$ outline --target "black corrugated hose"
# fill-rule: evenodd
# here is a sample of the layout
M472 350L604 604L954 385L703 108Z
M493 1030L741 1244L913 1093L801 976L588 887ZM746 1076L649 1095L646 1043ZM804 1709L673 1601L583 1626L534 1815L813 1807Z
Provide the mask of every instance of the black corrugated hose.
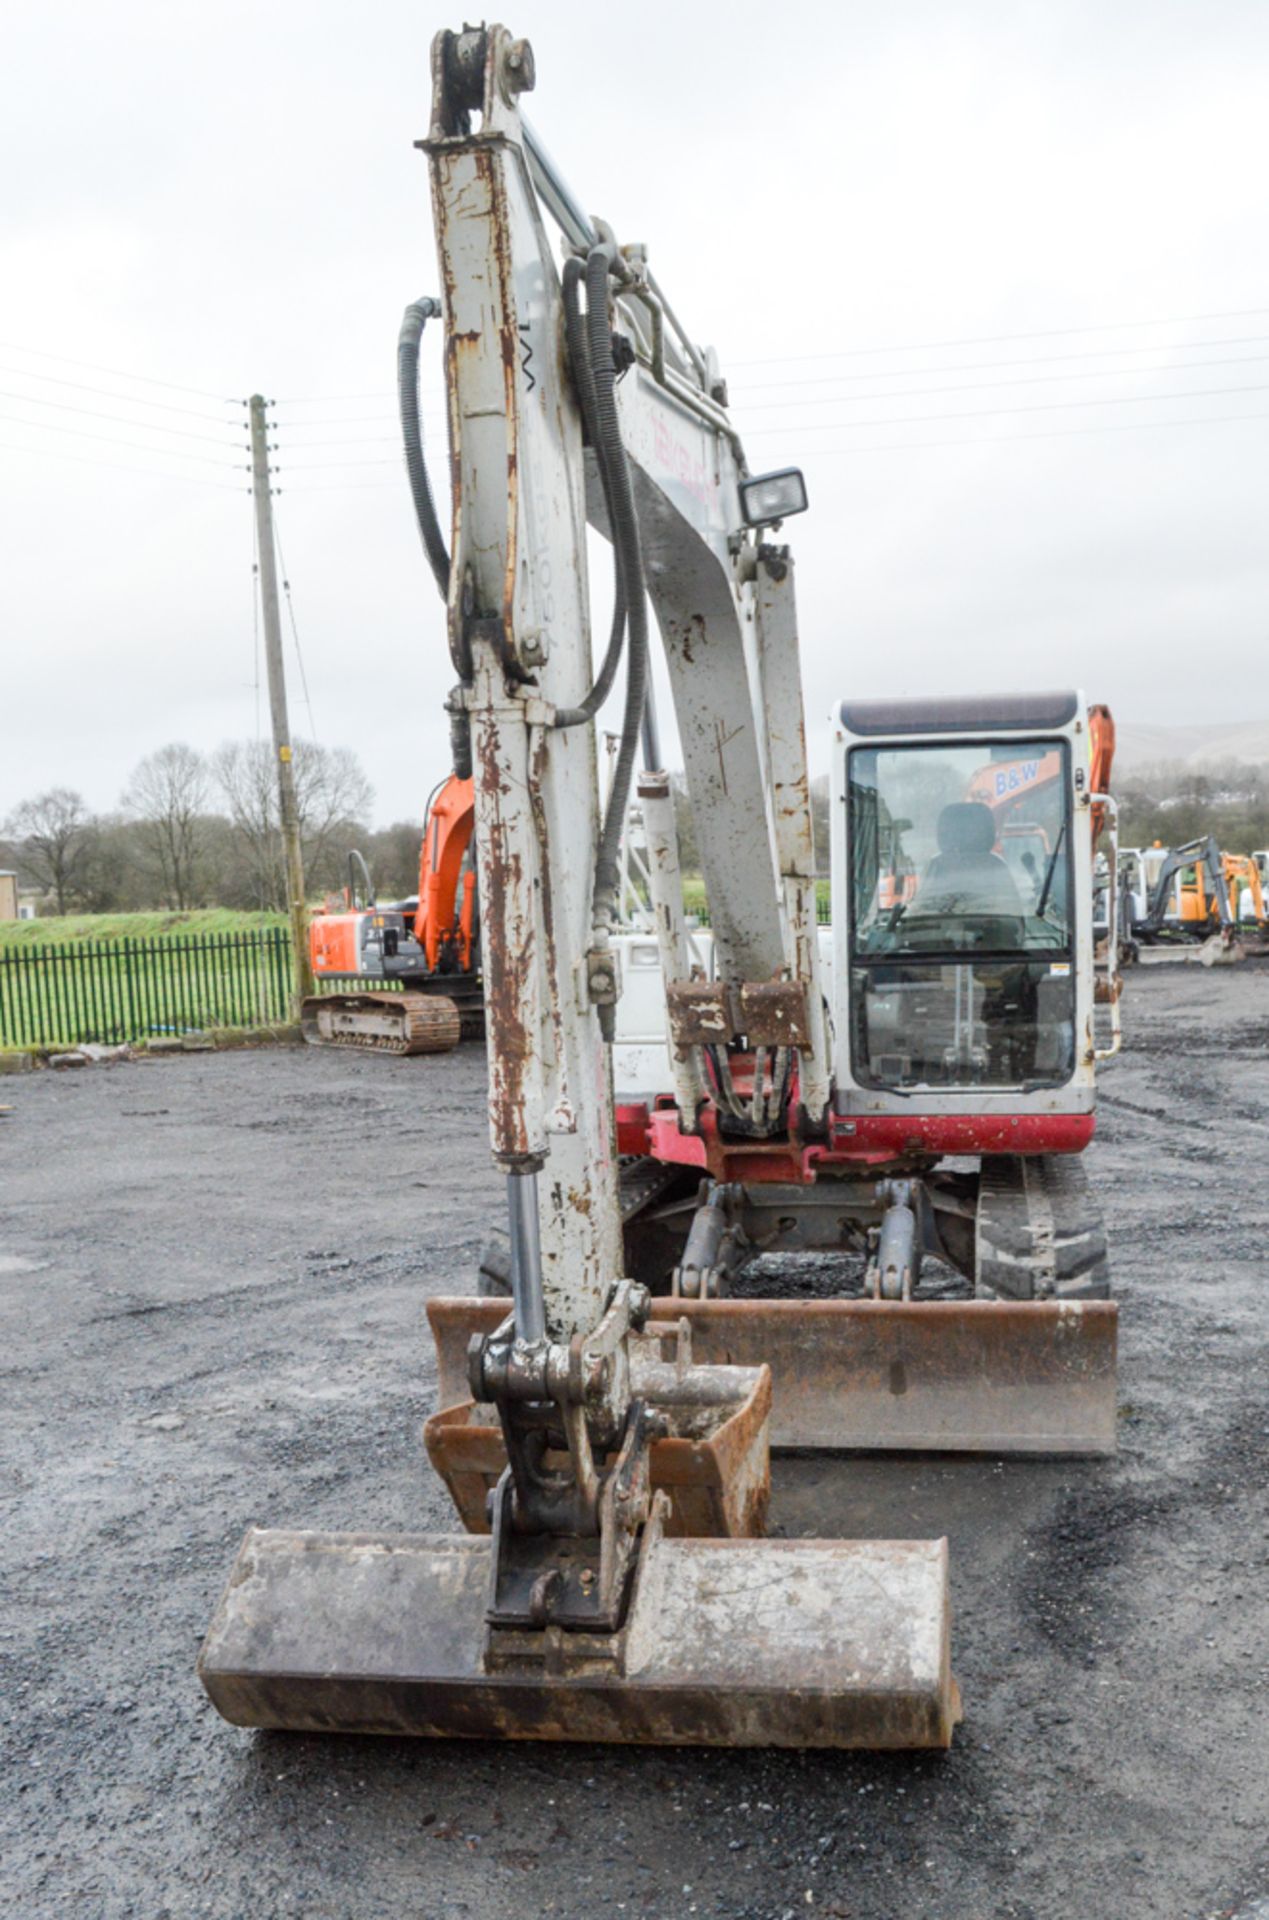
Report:
M614 919L620 883L620 847L645 703L648 667L648 635L638 523L615 397L616 375L608 311L609 245L592 248L586 262L587 312L584 327L577 298L582 272L579 262L567 261L564 276L566 325L572 368L587 431L595 452L609 516L615 563L614 617L609 643L597 680L579 708L562 710L555 724L568 726L592 719L611 688L621 656L623 631L629 630L626 691L621 740L597 855L593 900L594 924L603 925ZM440 303L425 296L406 308L398 339L398 396L407 469L424 549L442 595L448 599L450 559L439 524L424 457L418 399L419 344L426 319L440 316Z
M399 334L397 359L399 408L408 476L424 549L442 597L448 599L450 559L439 523L424 456L418 392L419 345L426 320L441 316L440 302L427 295L406 307Z
M607 463L599 454L594 382L589 357L586 322L581 311L579 292L585 270L580 260L571 256L565 263L563 273L563 297L569 362L589 444L595 449L603 493L612 526L612 505ZM610 691L621 659L626 621L626 601L621 552L614 539L614 595L612 621L608 646L596 681L578 707L557 709L553 724L554 728L566 728L592 721Z
M625 704L620 745L602 830L596 866L593 906L595 925L601 926L614 920L620 885L620 848L635 760L639 746L648 675L648 627L640 539L631 481L615 398L616 374L608 309L608 281L612 249L603 244L590 250L586 262L587 326L595 406L595 453L607 480L606 490L613 542L625 591L628 638Z
M427 319L441 317L441 303L426 295L405 308L398 338L398 400L407 470L423 547L443 600L448 600L450 558L439 523L424 456L418 393L418 367L421 336ZM447 704L450 721L453 772L460 778L471 777L470 727L466 712L452 694ZM457 654L451 639L450 650L462 686L470 680L470 666Z

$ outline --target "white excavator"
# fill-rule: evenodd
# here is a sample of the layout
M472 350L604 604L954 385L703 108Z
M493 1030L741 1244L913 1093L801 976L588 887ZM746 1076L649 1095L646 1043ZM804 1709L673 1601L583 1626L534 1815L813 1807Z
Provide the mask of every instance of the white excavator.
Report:
M1117 1023L1115 984L1095 977L1088 718L1075 693L843 703L833 725L833 934L821 952L791 553L775 531L807 502L799 472L750 473L717 360L687 335L639 247L583 212L520 112L535 75L530 45L495 25L436 36L428 156L440 267L452 490L444 534L415 437L406 444L427 553L446 596L457 773L473 775L486 1008L491 1148L507 1187L507 1298L464 1293L427 1303L439 1354L439 1404L425 1439L465 1529L448 1535L249 1531L203 1647L199 1674L218 1710L237 1725L338 1731L811 1747L946 1747L961 1710L950 1663L947 1541L765 1538L771 1446L1096 1454L1114 1449L1116 1309L1107 1296L1104 1242L1077 1156L1092 1134L1098 1000ZM636 774L663 1012L660 1044L627 1049L628 1085L613 1085L621 831ZM670 791L648 695L649 601L665 650L710 915L708 966L685 919ZM858 1282L816 1299L772 1297L755 1254L852 1253ZM612 541L615 615L598 667L592 663L586 524ZM625 657L624 723L605 807L599 807L595 718ZM960 1290L928 1289L935 1268Z

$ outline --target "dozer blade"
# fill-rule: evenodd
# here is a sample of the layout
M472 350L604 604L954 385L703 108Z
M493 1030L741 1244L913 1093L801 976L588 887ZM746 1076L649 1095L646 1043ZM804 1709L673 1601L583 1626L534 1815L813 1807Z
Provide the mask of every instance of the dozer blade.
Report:
M303 1000L300 1009L301 1031L309 1044L351 1047L403 1056L449 1051L457 1046L462 1035L459 1008L446 996L416 992L361 992L316 994Z
M659 1538L642 1554L617 1664L548 1646L547 1658L486 1667L484 1615L489 1583L491 1543L477 1536L387 1536L250 1530L200 1655L199 1675L218 1712L235 1725L289 1730L705 1745L896 1748L948 1746L961 1706L950 1671L946 1542L846 1542Z
M694 1360L700 1365L770 1365L773 1382L771 1445L776 1449L889 1450L1055 1455L1102 1455L1115 1452L1117 1306L1105 1301L878 1302L869 1300L657 1300L653 1302L652 1321L688 1319ZM438 1354L439 1406L447 1407L466 1398L466 1348L471 1334L491 1331L506 1314L505 1302L474 1298L431 1300L426 1307Z

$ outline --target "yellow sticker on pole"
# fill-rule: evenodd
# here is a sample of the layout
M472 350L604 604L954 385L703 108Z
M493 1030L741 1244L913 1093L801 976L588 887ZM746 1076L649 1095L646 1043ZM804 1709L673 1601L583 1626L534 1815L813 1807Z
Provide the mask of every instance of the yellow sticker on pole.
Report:
M282 745L279 749L279 759L283 762L289 762L293 756L289 745Z

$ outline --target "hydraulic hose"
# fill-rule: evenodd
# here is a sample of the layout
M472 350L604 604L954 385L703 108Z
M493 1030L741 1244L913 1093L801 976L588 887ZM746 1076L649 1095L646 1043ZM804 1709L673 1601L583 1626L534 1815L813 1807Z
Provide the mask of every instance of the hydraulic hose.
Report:
M422 542L442 598L448 599L450 559L439 523L424 456L418 392L419 343L427 319L441 316L440 302L425 296L406 307L399 334L397 359L399 408L407 470Z
M620 847L633 772L640 739L648 677L648 629L640 539L632 487L615 397L616 376L608 311L608 283L611 249L602 245L591 249L586 263L587 325L596 414L595 451L602 471L607 475L607 496L613 539L625 588L628 638L625 702L621 740L600 839L594 883L593 918L596 929L605 928L614 920L620 884Z
M462 702L464 688L461 681L451 692L446 701L446 709L449 720L452 770L459 780L471 779L473 770L470 723L470 718Z
M448 600L450 560L438 519L425 460L418 392L418 367L421 336L427 319L441 317L440 302L426 295L405 308L398 339L398 400L407 470L422 543L443 600ZM471 777L470 723L459 698L451 697L446 706L449 713L453 771L460 778ZM455 696L470 679L470 667L451 642L451 655L461 680Z
M581 311L579 292L585 269L575 256L565 262L563 273L563 295L567 347L570 366L589 443L595 449L605 501L612 526L611 492L606 463L599 453L594 379L590 363L586 322ZM611 690L621 658L626 624L626 595L621 552L614 539L614 601L609 643L596 680L578 707L557 709L553 724L555 728L566 728L592 721Z

